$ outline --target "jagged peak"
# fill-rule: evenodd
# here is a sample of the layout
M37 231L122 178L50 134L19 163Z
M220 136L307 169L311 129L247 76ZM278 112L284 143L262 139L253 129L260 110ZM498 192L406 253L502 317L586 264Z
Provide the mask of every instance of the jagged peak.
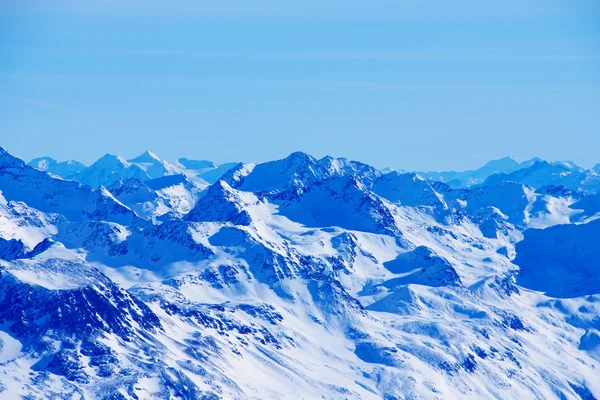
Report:
M32 159L27 165L43 171L47 171L50 167L58 164L58 161L50 157L46 156L42 157L40 157Z
M291 154L284 158L284 160L298 160L305 161L303 160L310 161L316 161L316 159L312 156L307 153L300 151L296 151L291 153Z
M232 188L225 182L220 180L209 187L204 197L200 198L194 207L184 218L189 221L196 222L230 222L241 225L248 225L251 220L251 215L243 208L259 200L251 193L241 192Z
M243 192L235 189L231 187L228 183L223 180L219 180L216 182L207 189L204 199L214 198L215 199L221 199L229 202L233 202L237 203L242 204L252 203L254 201L250 201L249 197L253 197L255 196L248 192Z
M341 171L345 168L349 167L351 168L360 167L364 167L371 168L376 171L376 169L367 164L358 161L350 160L347 158L341 157L337 158L327 155L317 161L318 165L323 166L327 168L332 168L336 171Z
M256 165L262 168L268 166L279 165L288 170L293 170L299 168L303 168L309 165L317 163L317 160L309 154L302 152L298 151L292 153L286 157L282 159L267 162L258 164Z
M101 157L93 163L91 167L109 166L113 165L116 166L120 165L127 168L130 164L121 156L115 155L107 153Z
M406 172L394 170L387 173L382 176L389 180L396 179L408 179L413 181L414 182L420 181L423 182L427 182L428 180L419 174L415 172Z
M498 159L488 161L481 169L486 169L504 167L518 167L519 163L511 157L510 156L506 156Z
M208 191L211 192L211 191L218 192L233 192L234 190L228 183L223 180L219 180L209 187Z
M544 161L539 157L534 157L530 159L524 161L519 164L522 167L526 167L530 166L539 161Z
M158 162L162 163L162 159L159 157L153 152L149 150L147 150L138 156L132 159L128 160L128 162L133 163L154 163Z

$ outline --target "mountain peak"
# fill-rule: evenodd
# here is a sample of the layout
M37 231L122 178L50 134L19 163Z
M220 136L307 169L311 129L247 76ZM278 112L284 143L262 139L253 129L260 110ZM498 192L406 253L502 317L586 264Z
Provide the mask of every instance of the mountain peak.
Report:
M145 152L136 157L127 161L131 163L151 163L162 162L162 160L153 152L149 150L146 150Z
M232 222L236 224L247 225L250 223L250 217L248 213L243 210L245 206L257 201L254 195L247 193L241 193L231 187L224 180L219 180L208 189L205 196L200 199L189 213L185 217L186 220L194 222Z
M47 171L49 170L54 166L58 164L57 160L54 159L50 157L45 156L43 157L35 158L30 161L27 165L31 166L35 168L43 171Z
M302 166L313 163L315 163L318 161L314 157L306 153L299 151L292 153L282 160L286 163L289 163L295 166Z
M111 153L107 153L104 155L91 165L94 166L104 165L102 166L114 165L127 166L130 164L122 157L117 155L109 154Z
M499 159L493 160L488 161L482 168L483 169L502 169L502 170L510 168L514 168L518 167L519 163L512 158L508 156Z

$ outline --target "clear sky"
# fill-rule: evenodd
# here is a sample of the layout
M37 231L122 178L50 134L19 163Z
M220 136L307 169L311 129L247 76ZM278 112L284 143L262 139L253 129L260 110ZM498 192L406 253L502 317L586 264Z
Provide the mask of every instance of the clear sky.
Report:
M570 159L588 168L600 160L600 3L595 0L459 0L279 1L271 0L167 1L143 0L65 1L0 0L0 144L22 159L48 155L61 160L75 158L88 164L107 152L132 157L148 148L169 161L182 156L217 161L261 161L278 158L298 149L319 156L342 156L381 166L423 170L466 169L479 166L487 160L508 155L520 160L537 156L551 160Z

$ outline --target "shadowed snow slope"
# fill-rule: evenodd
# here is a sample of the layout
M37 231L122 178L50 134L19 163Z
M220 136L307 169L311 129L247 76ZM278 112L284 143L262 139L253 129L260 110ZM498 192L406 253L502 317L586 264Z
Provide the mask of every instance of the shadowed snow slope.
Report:
M414 173L399 174L395 171L382 176L376 180L372 188L373 192L393 202L408 206L422 206L445 207L446 205L441 194L434 189L432 184Z
M543 292L554 297L575 297L600 293L600 220L596 220L586 224L576 225L560 225L542 230L526 230L524 241L517 243L517 256L515 263L521 267L518 282L522 286Z

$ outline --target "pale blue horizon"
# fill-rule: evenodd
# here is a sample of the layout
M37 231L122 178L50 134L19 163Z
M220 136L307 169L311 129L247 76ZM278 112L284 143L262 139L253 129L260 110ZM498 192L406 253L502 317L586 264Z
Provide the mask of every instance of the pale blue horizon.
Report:
M518 161L538 157L549 160L571 160L587 169L600 161L600 29L597 25L600 7L592 1L509 1L494 5L462 0L452 7L439 0L390 4L382 0L366 3L356 1L286 5L267 0L251 5L235 0L217 4L185 1L172 8L160 2L88 2L26 0L15 4L0 4L0 118L1 146L24 160L46 155L59 160L74 159L90 164L107 152L132 158L148 148L167 160L183 157L223 162L236 161L260 162L284 157L295 150L321 157L327 155L358 160L382 168L387 167L427 171L476 169L489 160L510 156Z

